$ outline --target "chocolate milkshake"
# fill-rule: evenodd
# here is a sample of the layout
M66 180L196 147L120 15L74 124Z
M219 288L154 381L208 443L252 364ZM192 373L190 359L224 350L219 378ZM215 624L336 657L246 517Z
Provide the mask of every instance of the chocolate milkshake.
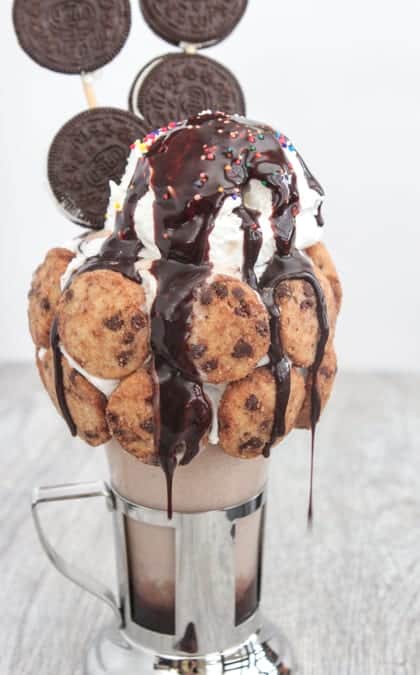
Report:
M332 389L337 365L333 341L342 288L326 246L321 243L323 190L289 139L265 125L234 115L207 111L181 122L172 122L132 144L125 173L119 185L112 183L106 228L95 236L87 235L60 249L52 249L34 276L29 305L30 328L37 350L37 362L44 385L72 431L92 446L106 444L113 488L125 499L149 508L166 510L169 521L173 512L192 513L225 509L257 495L265 485L269 455L293 428L310 429L313 453L316 425ZM128 562L131 569L132 611L137 622L151 629L173 634L175 569L173 531L127 520ZM244 621L257 605L261 525L259 511L238 523L235 542L236 622Z
M175 617L175 547L174 532L172 528L157 527L127 519L126 530L128 545L128 559L132 584L132 608L135 620L147 628L173 634ZM195 461L178 469L174 477L173 490L173 507L175 512L194 513L223 509L243 502L260 493L266 484L268 464L264 458L259 458L252 462L244 462L226 454L218 446L210 445L200 452ZM112 440L106 447L113 487L121 495L130 501L154 509L166 509L166 488L164 475L159 467L146 466L124 451ZM236 619L240 624L255 610L258 600L258 574L261 510L241 519L236 525L235 540Z

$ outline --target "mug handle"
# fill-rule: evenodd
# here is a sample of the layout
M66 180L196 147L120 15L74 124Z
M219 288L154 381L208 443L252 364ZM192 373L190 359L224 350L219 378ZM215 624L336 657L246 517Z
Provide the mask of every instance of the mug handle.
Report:
M103 584L90 575L82 571L59 555L50 543L42 527L39 511L39 506L44 503L98 497L104 497L109 511L115 511L114 497L110 488L104 481L57 485L55 486L34 488L32 499L32 515L36 530L41 544L50 561L60 573L83 589L105 602L113 611L118 621L118 627L122 627L122 614L113 592Z

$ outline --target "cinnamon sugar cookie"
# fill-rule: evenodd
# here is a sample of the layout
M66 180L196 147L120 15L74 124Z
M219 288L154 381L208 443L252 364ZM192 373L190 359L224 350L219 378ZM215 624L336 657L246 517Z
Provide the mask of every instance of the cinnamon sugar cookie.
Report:
M150 464L157 464L157 458L154 443L153 381L150 373L146 368L141 368L125 378L114 391L109 400L106 413L109 426L114 437L123 448L144 462Z
M141 366L150 350L149 339L149 320L144 310L145 296L142 285L135 283L119 273L107 270L98 270L77 275L62 296L58 308L58 331L63 345L72 358L91 374L103 378L121 378L129 374Z
M226 453L243 458L251 458L262 454L265 446L270 440L274 417L276 393L274 377L268 368L263 367L257 369L245 378L228 385L221 402L219 410L219 431L220 445ZM297 368L292 368L290 376L290 393L285 418L285 436L291 431L302 406L305 395L305 388L303 376ZM279 443L283 438L279 438L274 442Z
M269 327L267 311L257 295L247 284L226 275L219 275L198 289L193 307L190 333L187 342L190 356L201 375L203 381L214 383L227 382L240 379L250 373L256 366L258 362L267 352L269 345Z
M110 434L105 417L105 410L107 402L106 397L89 382L80 373L70 366L66 358L62 355L63 382L65 397L72 418L76 427L78 436L92 446L98 446L109 440ZM55 379L52 349L50 348L42 355L37 355L37 366L44 385L50 397L56 408L60 412L55 389Z
M70 250L63 248L52 248L47 254L43 262L34 273L30 290L28 296L29 300L28 315L30 332L34 343L36 347L48 348L50 341L50 331L56 308L61 294L60 279L74 255Z
M293 364L304 367L308 367L312 365L315 359L316 351L320 333L317 311L317 300L314 289L309 282L304 280L293 279L288 281L283 281L278 284L276 291L276 300L280 310L280 317L279 326L281 343L285 352L291 360ZM334 333L337 312L331 287L326 277L315 266L314 271L324 294L330 329L329 339L332 340Z

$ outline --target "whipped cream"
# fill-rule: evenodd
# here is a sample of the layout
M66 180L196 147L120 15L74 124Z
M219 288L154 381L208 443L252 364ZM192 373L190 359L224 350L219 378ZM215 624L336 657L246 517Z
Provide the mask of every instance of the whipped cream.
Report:
M81 374L88 381L108 398L116 388L121 381L117 379L107 379L94 376L89 373L76 361L70 356L61 343L60 344L60 350L61 352L72 368Z
M71 367L82 375L88 381L108 398L119 384L121 380L113 379L106 379L97 377L90 374L73 359L60 343L60 351ZM47 353L46 348L40 348L37 355L39 360L43 361Z
M316 218L319 210L323 202L323 195L320 194L310 186L306 177L302 163L298 155L296 150L292 144L282 144L283 150L292 167L296 177L299 196L300 210L296 217L296 237L295 244L298 249L302 250L317 243L322 239L323 233L323 228L319 226Z
M240 276L244 260L243 249L243 231L241 227L241 220L234 211L242 202L239 194L234 198L227 196L220 209L209 237L209 260L216 272ZM302 162L294 145L284 135L276 134L285 155L295 174L299 199L300 210L296 217L296 247L301 250L313 245L322 239L323 228L318 225L317 216L323 201L323 196L309 184ZM258 279L262 275L275 250L275 241L270 220L272 212L272 198L270 188L263 185L259 180L251 179L245 189L243 198L245 207L257 210L260 214L258 220L263 236L262 244L255 268ZM144 245L141 254L143 259L158 260L161 256L154 237L154 207L155 197L151 181L148 191L138 203L134 215L136 233ZM139 158L146 154L149 147L145 142L135 141L127 162L126 170L120 184L110 183L111 196L107 219L107 227L112 230L114 226L116 213L125 199ZM158 130L156 138L164 133Z
M219 384L203 383L203 389L211 405L212 413L212 422L209 434L209 443L213 445L218 445L219 439L218 412L221 400L225 391L227 384Z
M136 264L136 269L140 275L142 280L142 285L145 295L145 302L142 308L148 316L150 316L153 303L155 299L157 290L157 282L155 276L150 271L150 269L152 262L146 259L147 260L139 260Z
M77 240L77 244L69 249L76 253L76 255L70 262L60 280L61 291L62 289L62 292L70 280L71 276L90 258L97 256L106 238L110 236L111 232L105 231L101 231L100 235L95 236L92 238Z

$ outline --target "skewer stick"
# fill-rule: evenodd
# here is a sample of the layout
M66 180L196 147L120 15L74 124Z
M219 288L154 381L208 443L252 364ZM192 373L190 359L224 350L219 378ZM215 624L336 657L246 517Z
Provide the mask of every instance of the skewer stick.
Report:
M93 78L92 74L88 73L81 73L82 84L84 92L89 109L97 107L97 101L95 93L93 86Z

